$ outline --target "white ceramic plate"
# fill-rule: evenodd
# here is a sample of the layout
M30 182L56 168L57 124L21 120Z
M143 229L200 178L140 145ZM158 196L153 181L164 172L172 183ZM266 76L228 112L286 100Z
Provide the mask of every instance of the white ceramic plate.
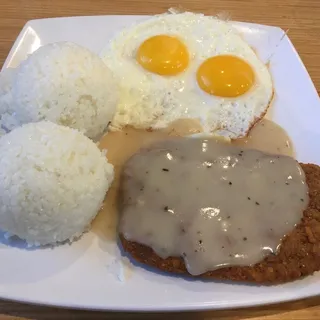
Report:
M51 249L27 250L22 243L14 241L8 242L0 233L0 297L28 302L68 307L128 311L216 309L249 306L291 300L320 294L320 277L319 273L302 280L283 285L268 287L240 284L185 279L154 272L130 263L123 264L118 258L120 253L115 242L108 240L101 225L101 232L89 232L72 245L65 245ZM275 87L275 101L267 116L279 124L287 131L294 143L298 160L320 164L320 125L320 103L319 98L307 72L292 44L280 28L252 24L234 23L265 62L269 59ZM67 40L75 42L99 53L112 35L123 27L145 18L140 16L98 16L37 20L28 22L17 39L3 67L14 67L40 46L51 42Z

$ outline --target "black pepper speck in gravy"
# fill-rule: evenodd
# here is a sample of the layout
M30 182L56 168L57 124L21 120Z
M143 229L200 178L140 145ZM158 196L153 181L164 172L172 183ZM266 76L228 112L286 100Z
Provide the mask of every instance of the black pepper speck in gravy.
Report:
M122 197L120 231L126 239L147 245L163 258L171 256L182 256L190 273L196 275L228 265L249 265L259 262L266 255L276 251L283 237L299 222L308 203L308 190L303 172L298 163L291 157L267 154L260 151L247 149L213 140L177 138L158 142L136 153L125 165L121 183Z

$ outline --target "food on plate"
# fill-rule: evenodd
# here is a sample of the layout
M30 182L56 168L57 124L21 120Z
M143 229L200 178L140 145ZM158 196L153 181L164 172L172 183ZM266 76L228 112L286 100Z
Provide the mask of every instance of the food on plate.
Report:
M179 119L164 129L154 130L149 130L137 129L127 126L120 130L110 131L99 141L99 149L107 149L108 161L115 167L115 174L111 189L108 192L103 207L92 227L94 232L110 239L117 239L116 227L118 218L118 210L117 205L121 173L128 159L140 149L159 141L170 139L176 137L197 137L201 136L201 127L198 122L188 119ZM266 152L285 155L294 156L294 152L287 134L283 129L270 120L263 119L251 129L250 133L246 138L234 140L230 143L246 148L255 148ZM220 137L218 138L226 142L231 140Z
M113 39L101 58L87 49L69 42L52 43L39 48L15 69L6 69L0 73L0 101L1 129L7 133L0 138L0 228L10 236L16 236L35 246L55 244L76 239L87 230L98 213L92 230L100 237L97 227L114 235L108 238L115 241L118 230L123 248L137 261L165 271L210 278L268 283L287 282L320 270L320 220L318 201L320 170L319 166L300 164L292 158L294 151L287 135L281 128L263 118L272 100L274 89L269 70L230 22L211 17L187 12L156 16L123 31ZM96 144L88 138L100 141Z
M232 138L244 137L257 120L263 117L267 110L273 95L273 86L271 76L266 65L258 58L254 51L228 21L193 13L159 15L125 30L115 37L102 55L105 62L113 72L120 84L120 99L116 114L111 127L116 130L128 125L138 128L164 128L177 119L189 118L200 121L204 132L219 134Z
M166 271L224 279L252 281L262 283L273 283L289 281L314 272L320 269L319 251L320 235L320 216L318 211L320 167L313 165L300 165L293 158L281 155L275 155L211 140L178 138L162 141L143 149L131 157L125 166L122 176L120 190L120 209L121 215L119 227L120 236L124 249L138 261Z
M99 56L85 48L71 42L59 42L42 46L19 65L12 86L12 106L14 113L13 117L6 115L2 120L2 126L8 131L22 124L46 120L80 130L88 137L95 138L102 134L112 119L114 115L118 99L117 84L108 68L102 61Z
M104 153L97 148L96 144L77 130L44 121L23 125L0 138L0 229L27 241L31 245L42 245L53 244L67 240L71 241L82 234L94 219L113 180L113 166L107 160Z

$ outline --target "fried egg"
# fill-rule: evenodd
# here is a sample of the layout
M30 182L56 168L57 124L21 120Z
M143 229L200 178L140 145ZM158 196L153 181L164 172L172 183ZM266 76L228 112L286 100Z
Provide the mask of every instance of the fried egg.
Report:
M229 22L195 13L180 13L176 14L161 14L124 30L113 39L102 54L102 58L118 79L121 87L121 98L112 125L112 129L120 129L127 125L139 128L152 128L157 129L165 127L176 120L185 118L199 120L205 133L218 134L234 139L245 136L255 122L265 114L273 95L272 79L267 67L257 56L254 51L242 38Z

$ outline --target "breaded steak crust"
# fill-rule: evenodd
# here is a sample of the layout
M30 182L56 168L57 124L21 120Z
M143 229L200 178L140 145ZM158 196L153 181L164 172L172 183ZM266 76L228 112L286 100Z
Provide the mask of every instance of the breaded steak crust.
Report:
M207 272L197 277L226 280L254 282L261 284L274 284L288 282L312 274L316 271L320 271L320 167L312 164L301 164L306 176L306 180L309 187L309 195L310 199L308 207L304 212L301 222L284 238L277 254L268 256L261 262L251 266L236 266L223 268L216 270ZM154 253L152 249L146 246L132 241L127 241L120 233L120 239L124 250L139 262L170 273L185 274L192 277L188 272L185 266L183 258L175 257L170 257L164 260Z

